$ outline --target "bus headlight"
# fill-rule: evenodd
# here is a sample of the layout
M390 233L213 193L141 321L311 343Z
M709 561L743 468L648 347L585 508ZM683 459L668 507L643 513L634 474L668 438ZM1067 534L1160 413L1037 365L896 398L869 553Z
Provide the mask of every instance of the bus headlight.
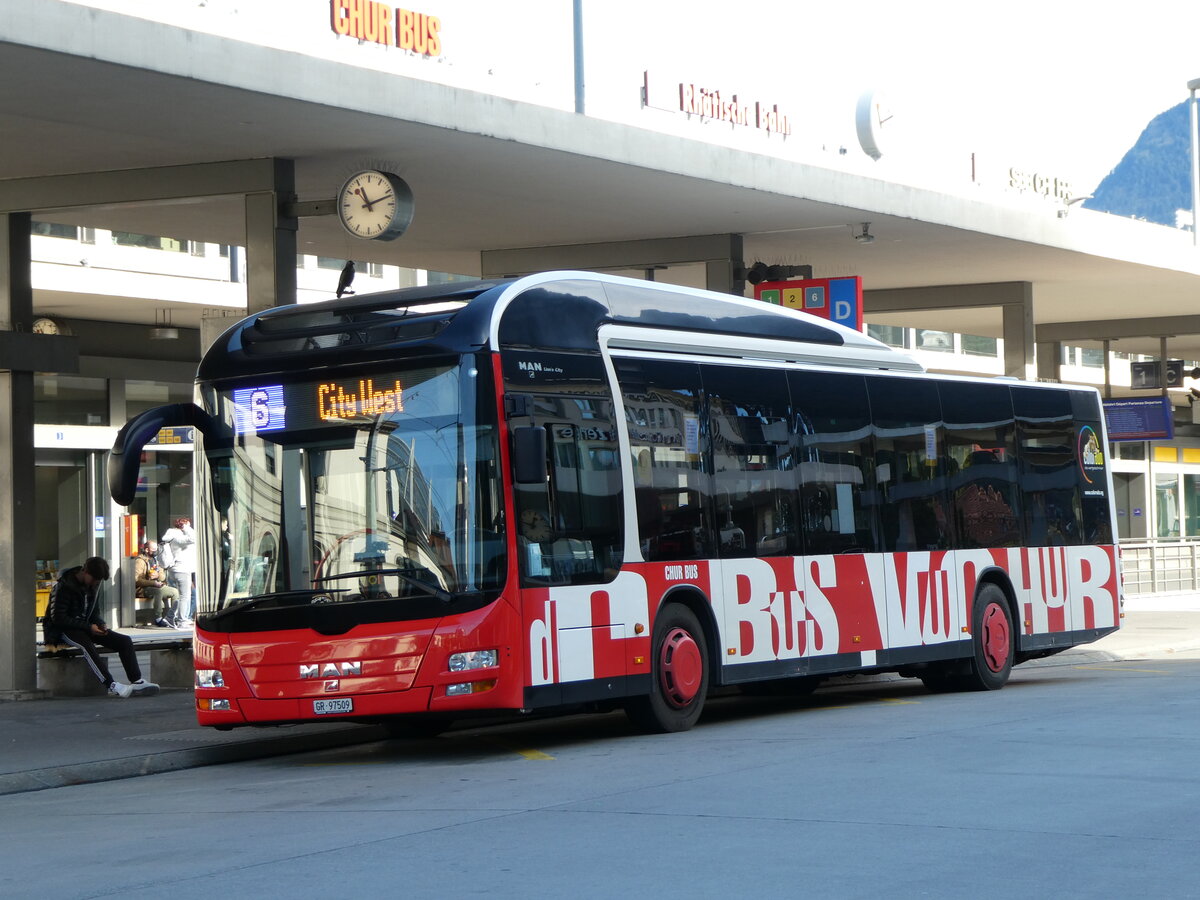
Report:
M220 688L225 686L222 674L219 670L196 670L195 675L195 685L199 688Z
M451 654L447 664L450 671L455 672L484 668L496 667L498 659L498 649L488 649Z

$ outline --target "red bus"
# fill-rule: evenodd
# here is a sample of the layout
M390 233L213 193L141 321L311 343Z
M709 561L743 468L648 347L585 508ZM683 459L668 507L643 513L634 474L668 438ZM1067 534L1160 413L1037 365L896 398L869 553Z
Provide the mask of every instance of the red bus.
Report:
M198 721L219 728L342 718L431 733L465 717L622 707L647 731L678 731L694 725L713 689L808 691L836 673L891 671L920 679L933 690L999 689L1015 664L1097 639L1118 628L1122 604L1105 426L1095 389L927 374L909 356L826 320L741 298L591 273L560 271L515 279L424 287L263 311L233 326L206 352L198 369L195 403L159 407L126 423L109 456L110 487L118 504L132 500L142 446L163 426L194 424L203 437L196 459L200 597L194 644Z

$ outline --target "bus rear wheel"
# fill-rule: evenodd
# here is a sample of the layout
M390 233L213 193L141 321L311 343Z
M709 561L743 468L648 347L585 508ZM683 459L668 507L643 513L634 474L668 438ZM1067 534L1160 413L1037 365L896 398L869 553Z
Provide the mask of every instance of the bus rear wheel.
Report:
M649 733L668 733L688 730L696 723L703 709L708 688L709 674L707 647L704 633L694 613L683 605L671 604L660 610L655 626L651 649L651 687L648 695L631 699L626 705L626 714L638 728Z
M1004 592L995 584L985 584L976 595L972 618L973 654L962 680L962 688L966 690L982 691L1000 689L1008 681L1014 661L1015 643L1012 615Z

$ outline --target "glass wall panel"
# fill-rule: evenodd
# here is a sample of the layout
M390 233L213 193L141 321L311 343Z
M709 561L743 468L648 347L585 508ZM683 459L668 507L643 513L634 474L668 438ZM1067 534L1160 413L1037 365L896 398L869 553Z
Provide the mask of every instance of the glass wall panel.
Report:
M106 379L67 375L34 375L34 422L40 424L82 425L101 426L109 424L109 410L107 384Z
M1187 537L1200 537L1200 475L1186 474L1183 477L1183 491L1186 532Z
M998 339L991 337L963 334L961 338L961 349L964 354L991 357L996 357L998 353Z
M137 380L127 380L126 385L126 417L130 418L144 411L160 405L191 402L193 396L193 388L191 384L168 383Z
M1181 507L1179 493L1179 477L1173 473L1155 475L1156 501L1156 535L1160 538L1180 537L1181 524Z

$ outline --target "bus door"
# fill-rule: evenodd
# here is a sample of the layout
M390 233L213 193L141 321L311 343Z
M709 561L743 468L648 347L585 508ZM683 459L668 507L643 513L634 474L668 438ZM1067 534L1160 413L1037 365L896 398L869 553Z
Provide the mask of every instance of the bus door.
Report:
M624 677L635 654L631 637L636 623L648 621L646 592L622 574L622 483L614 406L600 358L566 354L525 352L505 358L505 374L512 403L509 424L512 429L542 429L545 440L545 479L513 485L523 613L530 652L530 684L538 686ZM558 702L586 699L562 687Z

